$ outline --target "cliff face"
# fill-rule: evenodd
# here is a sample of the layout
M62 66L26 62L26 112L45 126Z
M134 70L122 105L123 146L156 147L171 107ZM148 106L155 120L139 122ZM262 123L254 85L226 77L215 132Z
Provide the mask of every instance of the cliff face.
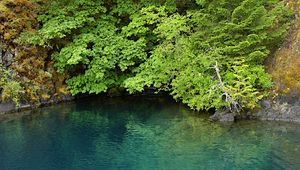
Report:
M63 100L69 95L64 84L64 77L55 72L53 65L48 55L48 49L32 46L23 46L16 43L16 42L22 31L34 31L38 28L37 13L38 6L30 1L28 0L1 0L0 3L0 79L0 107L5 103L11 103L11 101L20 101L20 104L27 104L40 105L38 104ZM19 87L17 92L8 85L13 81ZM12 98L7 97L11 94ZM14 98L20 98L17 100Z
M295 12L295 23L290 29L286 39L282 46L275 52L273 56L270 57L267 63L267 68L269 73L271 74L275 84L276 92L282 95L290 96L294 98L299 100L300 94L300 23L299 12L298 7L299 5L297 0L290 1L287 2Z
M285 40L282 46L273 53L266 62L267 70L272 77L273 78L274 86L273 94L275 94L272 98L264 99L261 103L261 110L253 114L260 119L265 120L274 120L287 121L300 122L300 29L299 4L298 0L288 0L287 3L294 12L295 14L295 20L289 31Z

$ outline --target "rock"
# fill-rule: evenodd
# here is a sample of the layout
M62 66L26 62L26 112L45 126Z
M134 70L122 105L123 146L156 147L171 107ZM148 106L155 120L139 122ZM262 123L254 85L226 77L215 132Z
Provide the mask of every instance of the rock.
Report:
M219 121L222 122L232 122L236 119L234 119L234 115L231 113L227 113L221 116Z
M233 113L227 109L220 109L216 111L214 115L210 116L209 120L210 119L212 121L228 122L233 122L235 119L235 114Z
M110 97L115 97L122 96L125 90L124 89L116 88L111 88L110 90L109 88L107 95Z
M16 111L15 110L16 106L15 105L13 102L9 102L5 103L0 103L0 115L3 114L10 112Z
M270 120L281 121L296 122L300 122L300 104L298 100L294 101L293 99L286 97L278 97L278 98L274 100L270 99L264 99L261 103L260 101L261 109L261 110L256 113L254 113L258 119L263 120Z
M11 52L7 51L4 53L3 47L0 43L0 64L2 64L7 67L8 67L12 64L14 56Z
M11 52L7 51L2 58L3 65L4 63L6 67L8 67L12 64L13 60L13 54Z
M0 65L3 61L2 62L2 57L3 49L1 43L0 46Z
M17 109L21 111L23 110L27 110L32 108L33 107L29 104L23 104Z
M262 100L260 103L261 107L265 108L268 109L266 108L271 108L271 102L268 100Z
M58 95L54 95L50 98L52 99L41 99L40 101L40 105L43 106L60 103L63 102L71 101L75 99L75 97L74 97L69 94L60 94Z
M1 103L0 101L0 123L2 118L2 117L11 113L12 113L29 110L32 109L57 103L71 101L75 99L75 98L70 95L67 95L61 94L58 99L56 96L52 96L51 100L42 100L39 102L34 103L30 103L24 100L21 100L20 104L21 105L17 107L11 100L11 102Z

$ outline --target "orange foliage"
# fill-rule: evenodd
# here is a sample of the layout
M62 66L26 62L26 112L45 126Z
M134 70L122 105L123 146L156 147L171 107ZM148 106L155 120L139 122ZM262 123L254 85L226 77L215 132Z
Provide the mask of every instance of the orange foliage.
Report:
M36 6L31 2L28 0L3 0L1 1L0 2L0 13L1 11L0 20L0 34L3 35L3 40L4 38L5 43L11 43L22 31L27 30L33 29L37 27L36 14L34 11L36 10Z

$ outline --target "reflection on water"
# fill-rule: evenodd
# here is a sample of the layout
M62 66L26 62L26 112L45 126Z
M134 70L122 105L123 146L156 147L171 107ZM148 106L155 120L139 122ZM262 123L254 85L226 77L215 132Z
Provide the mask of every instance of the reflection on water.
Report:
M223 125L216 123L210 123L205 116L200 116L167 98L154 98L128 97L123 99L119 98L102 98L85 99L77 102L54 106L33 111L30 115L8 122L0 123L0 169L138 169L237 169L300 169L300 125L287 123L250 121L245 121L229 125Z

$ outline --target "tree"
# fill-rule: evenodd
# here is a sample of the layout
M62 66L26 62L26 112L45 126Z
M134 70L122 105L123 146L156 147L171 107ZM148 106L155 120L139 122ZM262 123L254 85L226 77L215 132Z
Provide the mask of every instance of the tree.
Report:
M181 24L181 20L175 17L176 13L165 18L160 18L161 22L157 24L157 28L153 31L160 38L160 44L155 47L150 58L136 70L136 76L126 80L125 85L131 92L143 90L144 86L153 86L159 89L170 91L174 98L181 100L192 108L197 110L226 107L231 107L234 101L244 108L253 108L257 106L257 102L263 97L262 91L272 86L270 77L264 72L263 62L273 48L282 40L289 24L288 19L289 13L287 8L285 8L283 2L276 1L265 1L245 0L232 2L220 1L196 1L201 6L196 10L188 10L183 21L187 24ZM176 33L172 31L165 31L173 27L172 23L179 28L173 30L181 30ZM217 72L215 70L217 61L219 65ZM135 25L134 21L128 25ZM222 84L218 77L222 77ZM228 97L232 99L228 102ZM143 30L134 28L134 30Z
M263 91L271 87L271 79L265 72L263 65L264 59L269 55L271 50L279 45L289 25L290 12L281 0L236 0L232 1L218 0L209 1L203 0L181 2L169 0L165 1L132 1L112 0L108 1L76 0L71 2L67 0L61 1L50 1L46 6L48 12L40 15L39 20L43 25L37 33L23 33L23 42L54 47L53 59L56 63L57 70L71 75L67 82L72 94L85 93L97 93L104 92L113 87L126 87L130 93L141 92L147 87L154 87L158 90L168 91L177 99L197 110L226 107L239 106L243 108L254 108L264 95Z

